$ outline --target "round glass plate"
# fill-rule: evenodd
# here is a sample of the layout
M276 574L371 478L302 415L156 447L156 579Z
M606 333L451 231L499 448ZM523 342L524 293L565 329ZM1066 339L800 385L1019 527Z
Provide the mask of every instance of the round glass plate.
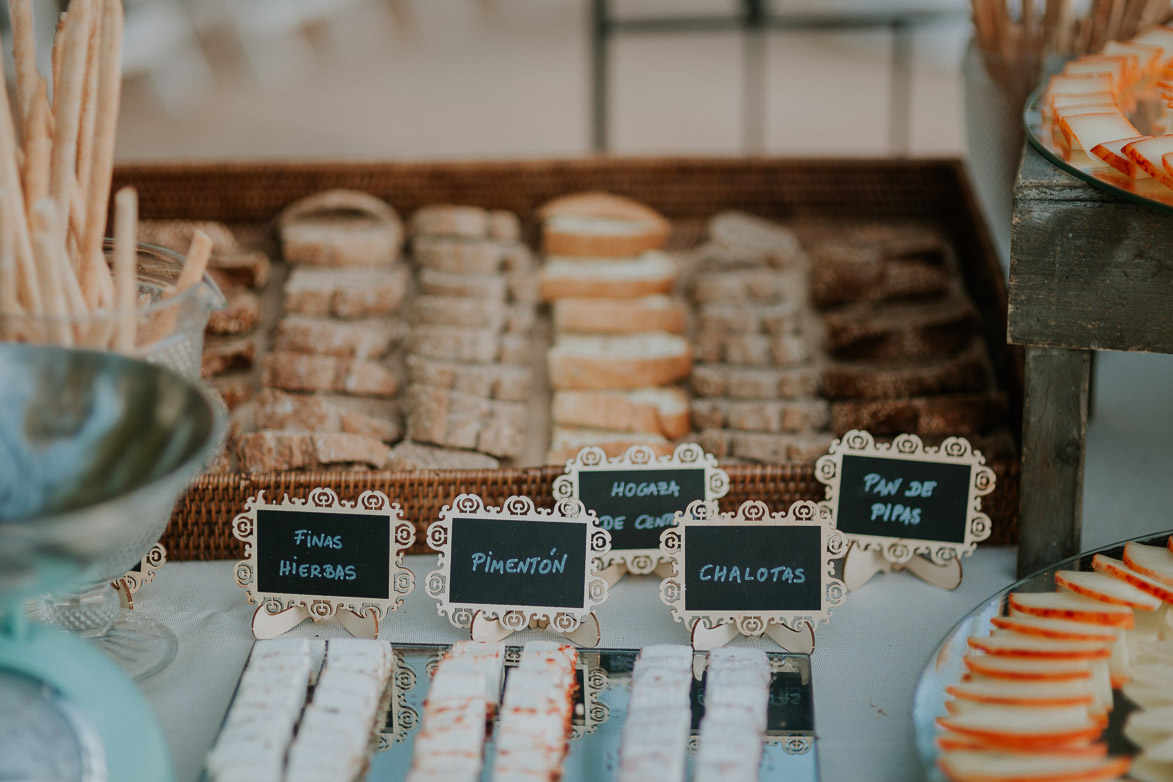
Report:
M937 767L936 718L945 714L946 687L959 681L966 670L962 659L968 650L967 637L989 635L992 629L991 619L1005 613L1006 596L1012 592L1055 592L1054 573L1059 570L1091 570L1092 557L1098 553L1120 559L1126 541L1121 541L1063 561L1020 580L995 594L972 610L946 635L929 660L920 677L914 698L913 713L917 753L926 779L935 782L945 782L945 777ZM1131 746L1121 734L1123 719L1132 704L1115 691L1115 703L1105 735L1110 754L1131 754ZM1132 539L1138 542L1164 546L1173 530Z
M1053 120L1043 118L1041 108L1046 86L1045 82L1028 98L1023 116L1027 139L1048 160L1063 171L1104 190L1130 200L1173 212L1173 191L1150 177L1134 180L1099 159L1081 150L1070 150L1058 140L1061 135ZM1157 135L1160 128L1169 126L1168 110L1163 101L1142 93L1138 98L1138 109L1130 114L1130 118L1141 133Z

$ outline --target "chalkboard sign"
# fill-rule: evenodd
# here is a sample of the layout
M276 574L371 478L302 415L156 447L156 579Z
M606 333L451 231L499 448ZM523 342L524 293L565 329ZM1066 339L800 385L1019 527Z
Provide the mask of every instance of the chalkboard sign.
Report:
M470 625L475 611L517 630L533 619L547 619L558 632L573 631L607 595L607 583L597 576L597 557L609 548L609 534L599 526L597 517L575 500L563 500L552 510L538 510L528 497L510 497L502 508L486 507L478 496L465 493L443 509L440 519L428 527L428 545L439 553L438 568L427 576L427 592L439 601L441 610L458 628Z
M981 512L981 497L994 490L994 473L984 465L984 457L962 438L949 438L938 447L927 447L916 435L902 435L889 444L877 444L868 432L854 431L833 442L828 454L816 462L816 477L827 486L824 504L835 517L838 529L861 547L882 550L895 561L906 560L914 553L925 553L943 561L969 552L991 532L989 516Z
M675 526L662 533L661 550L673 564L673 575L661 582L661 599L670 607L676 620L691 625L702 618L711 627L727 622L735 623L739 632L753 636L762 635L770 624L781 624L795 630L804 621L812 628L829 617L831 607L843 600L843 583L831 576L831 559L842 555L847 547L843 538L834 528L830 515L813 502L795 502L786 513L770 513L763 502L747 501L735 513L719 513L716 501L693 502L685 512L677 514Z
M662 561L659 546L661 532L672 525L675 514L696 500L716 500L728 493L728 475L718 468L716 459L695 444L687 443L677 447L671 456L657 457L647 446L634 446L621 457L608 459L600 448L586 447L567 465L567 471L554 482L555 499L573 498L579 500L599 517L600 523L611 535L611 550L604 559L603 566L622 562L632 573L649 573Z
M402 517L402 510L380 492L365 492L354 502L341 501L332 490L319 488L311 492L307 500L285 498L281 504L265 503L263 493L248 503L247 511L234 519L234 535L245 542L245 560L237 563L235 577L238 584L249 592L250 602L263 604L271 615L295 607L307 608L311 617L318 620L332 616L341 608L365 615L372 611L378 620L399 606L414 586L414 575L401 565L404 552L414 541L414 527Z

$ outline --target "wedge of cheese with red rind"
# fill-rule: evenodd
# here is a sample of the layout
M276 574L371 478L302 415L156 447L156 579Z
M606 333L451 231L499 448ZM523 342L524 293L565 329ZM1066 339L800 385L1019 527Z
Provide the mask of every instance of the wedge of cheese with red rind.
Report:
M1052 619L1043 617L1020 615L993 617L990 622L996 628L1028 635L1033 635L1057 639L1112 642L1116 639L1119 630L1107 626L1061 619Z
M1060 126L1072 147L1089 151L1099 144L1111 141L1139 136L1139 132L1118 108L1110 111L1064 115L1059 117Z
M1083 707L1032 708L1010 707L990 707L962 714L938 717L937 724L941 727L959 734L977 737L993 745L1006 748L1020 747L1037 749L1047 747L1060 748L1064 746L1083 744L1097 740L1102 734L1103 724L1089 715Z
M1089 757L1060 752L1044 755L1013 753L1000 753L961 750L942 753L937 763L944 775L953 782L1098 782L1117 778L1126 773L1130 766L1130 759L1121 757Z
M1041 714L1060 708L1068 708L1072 707L1083 709L1089 717L1103 728L1107 728L1109 717L1107 710L1096 704L1058 704L1042 705L1018 703L996 703L982 702L957 698L947 699L944 705L948 715L955 717L974 714L979 712L984 713L994 710L1013 709L1035 709Z
M1173 29L1166 26L1158 26L1132 37L1131 42L1135 44L1143 44L1156 46L1162 50L1162 61L1167 62L1173 55Z
M1173 587L1173 551L1166 547L1147 545L1129 541L1125 546L1122 558L1124 562L1130 569L1168 586ZM1167 169L1171 158L1165 157Z
M1151 177L1134 160L1123 152L1123 147L1135 141L1143 140L1146 136L1138 136L1130 138L1124 138L1101 143L1092 148L1090 153L1132 179L1141 179Z
M963 681L947 687L946 692L958 700L1000 705L1018 705L1030 707L1071 706L1092 706L1096 699L1088 682L1052 681L1025 682L993 679L984 676L975 680Z
M1139 167L1159 182L1167 187L1173 188L1173 177L1163 167L1163 157L1167 154L1173 153L1173 134L1147 137L1137 141L1130 142L1123 147L1124 154L1131 158Z
M1063 70L1063 74L1107 74L1112 78L1113 90L1118 94L1130 86L1129 79L1137 65L1138 60L1136 55L1086 55L1067 62Z
M1000 749L995 745L977 737L958 733L948 730L940 730L937 736L936 741L938 748L945 752L963 750L970 750L992 752L1006 751ZM1064 755L1095 758L1102 758L1107 756L1108 745L1101 741L1091 742L1064 746L1062 751ZM1015 754L1051 754L1053 750L1045 748L1038 749L1026 748L1015 748Z
M1160 69L1164 58L1162 48L1152 44L1142 43L1134 39L1130 41L1108 41L1100 52L1108 55L1119 54L1130 54L1137 56L1137 69L1141 77L1148 77L1157 73Z
M1173 662L1144 662L1132 664L1129 669L1130 681L1138 685L1173 694Z
M1103 74L1056 74L1049 79L1048 86L1048 96L1082 94L1106 92L1114 92L1111 75Z
M1130 607L1103 602L1069 592L1042 592L1036 593L1016 592L1008 595L1007 602L1012 610L1023 614L1098 624L1128 629L1134 625L1133 611Z
M1091 681L1093 677L1092 664L1088 659L1036 659L969 653L962 658L968 671L979 675L1017 681Z
M1141 747L1147 748L1160 744L1173 737L1173 705L1134 710L1130 713L1125 722L1123 730L1124 735L1131 741Z
M1173 604L1173 588L1155 579L1129 568L1123 561L1100 554L1096 554L1091 561L1093 569L1108 576L1113 577L1145 594L1152 599L1157 601L1154 610L1160 607L1161 603Z
M981 637L970 636L966 641L970 647L989 654L1033 658L1076 659L1107 659L1111 653L1110 644L1099 641L1082 641L1062 640L996 631L993 635Z
M1058 586L1073 593L1099 601L1128 607L1141 610L1156 610L1160 605L1160 600L1113 574L1098 572L1061 570L1056 572L1054 578Z

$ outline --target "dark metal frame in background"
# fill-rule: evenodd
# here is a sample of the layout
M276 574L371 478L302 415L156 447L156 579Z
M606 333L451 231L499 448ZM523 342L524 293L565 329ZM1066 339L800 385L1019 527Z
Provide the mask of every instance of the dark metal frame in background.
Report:
M892 33L890 80L891 97L887 131L889 148L900 154L908 154L910 141L912 58L912 34L914 28L932 24L965 19L967 14L954 10L906 10L829 13L768 13L766 0L741 0L742 12L732 16L661 17L616 19L610 15L610 0L592 0L590 25L592 72L591 112L593 149L600 153L608 149L609 44L615 34L659 34L734 30L743 32L742 61L743 151L753 154L765 152L765 34L775 30L852 31L886 28Z

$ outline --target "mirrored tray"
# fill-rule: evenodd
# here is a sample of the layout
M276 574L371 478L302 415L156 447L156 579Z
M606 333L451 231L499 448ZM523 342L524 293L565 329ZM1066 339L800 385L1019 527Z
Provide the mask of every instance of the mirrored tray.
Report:
M1053 120L1042 116L1042 100L1047 86L1045 82L1028 99L1024 112L1024 122L1027 139L1040 153L1061 170L1093 185L1123 198L1173 212L1173 191L1151 178L1134 180L1095 157L1081 150L1068 151L1054 139L1058 131ZM1155 94L1141 93L1136 96L1138 108L1128 115L1142 135L1169 132L1159 129L1170 127L1170 112Z
M563 782L605 782L615 778L618 767L618 753L631 687L631 672L639 650L609 649L591 650L579 649L578 682L568 753L563 764ZM818 782L816 761L810 657L768 652L772 670L766 742L759 774L762 781ZM389 709L366 778L367 782L397 782L404 779L411 765L412 751L431 677L447 646L394 644L395 663ZM690 752L696 748L696 736L703 713L705 674L693 682L691 701L694 738L690 743ZM486 743L485 771L481 777L488 782L494 749L492 732ZM506 647L506 679L520 656L520 647ZM705 654L696 654L697 670L703 670Z
M972 610L944 637L922 672L915 694L913 713L917 752L926 779L932 782L945 782L945 777L937 767L938 750L936 718L945 714L946 687L959 681L966 670L962 659L968 650L967 637L989 635L992 629L991 619L1006 613L1006 597L1012 592L1055 592L1054 573L1059 570L1092 570L1091 563L1094 554L1101 553L1114 558L1120 558L1126 541L1121 541L1063 561L1020 580L995 594ZM1116 689L1113 693L1113 707L1105 733L1109 753L1116 755L1133 755L1136 749L1122 734L1123 721L1136 706ZM1138 542L1164 546L1173 530L1132 539Z

